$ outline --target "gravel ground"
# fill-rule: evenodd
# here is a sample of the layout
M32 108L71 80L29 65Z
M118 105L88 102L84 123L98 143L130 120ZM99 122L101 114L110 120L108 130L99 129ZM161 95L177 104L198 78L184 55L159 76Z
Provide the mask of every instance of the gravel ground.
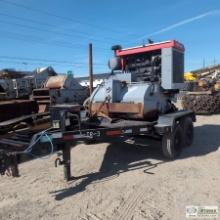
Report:
M220 114L212 116L198 116L195 125L195 138L193 146L184 149L179 159L171 162L165 162L162 157L159 143L140 139L133 144L131 140L124 143L116 139L110 142L87 145L81 144L72 149L72 171L74 176L81 176L77 180L66 183L63 179L62 167L54 168L55 154L49 160L36 160L24 163L20 167L21 178L1 177L0 182L0 219L20 219L24 220L35 219L53 219L110 220L140 220L144 219L151 220L164 219L177 220L185 219L185 206L190 205L216 205L220 206Z

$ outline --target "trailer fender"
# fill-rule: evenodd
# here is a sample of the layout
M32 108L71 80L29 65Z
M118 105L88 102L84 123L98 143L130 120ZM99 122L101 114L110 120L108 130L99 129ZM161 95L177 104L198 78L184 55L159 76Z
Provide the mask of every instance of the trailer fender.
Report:
M174 129L175 124L182 120L186 117L190 117L194 123L196 120L195 114L193 111L189 110L182 110L172 113L166 114L159 116L158 122L154 127L157 134L162 135L166 133L171 131L171 133Z

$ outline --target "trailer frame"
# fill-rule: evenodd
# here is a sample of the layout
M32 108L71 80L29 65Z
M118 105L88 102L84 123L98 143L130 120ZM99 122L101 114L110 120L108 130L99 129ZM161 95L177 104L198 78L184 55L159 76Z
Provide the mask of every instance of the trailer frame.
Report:
M159 116L158 120L150 122L148 121L142 121L121 119L117 122L114 123L106 121L100 123L100 121L83 120L79 119L79 115L72 112L69 107L65 108L62 104L62 109L56 108L58 113L57 118L51 122L54 128L48 131L46 136L42 136L36 144L39 148L42 144L46 145L52 142L54 152L59 152L56 160L55 161L55 166L63 165L64 169L64 179L68 181L75 178L71 174L71 148L77 145L77 141L92 141L95 143L99 140L111 137L133 137L137 135L144 135L152 137L157 137L162 139L168 133L172 134L175 129L175 125L179 124L187 118L190 118L193 122L196 121L194 112L182 110L166 114ZM6 155L11 158L11 165L16 172L14 176L18 176L18 172L16 156L19 152L24 150L28 145L25 141L22 147L22 142L17 139L14 140L5 138L0 140L0 155ZM76 124L77 129L69 128L70 122L73 118L79 120ZM38 139L42 133L38 133L32 136L31 143L32 143ZM18 143L19 148L16 148L16 142ZM0 161L0 167L2 167L1 160ZM5 165L5 169L7 167L10 165ZM15 160L16 164L13 163Z

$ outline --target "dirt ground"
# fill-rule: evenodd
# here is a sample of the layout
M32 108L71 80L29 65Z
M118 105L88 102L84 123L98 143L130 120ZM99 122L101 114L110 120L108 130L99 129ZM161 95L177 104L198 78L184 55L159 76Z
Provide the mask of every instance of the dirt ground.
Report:
M72 149L72 174L81 178L67 183L63 179L63 167L54 168L55 155L45 161L39 159L21 164L20 169L21 178L0 177L0 219L17 219L28 220L32 219L93 220L155 220L159 219L168 220L180 220L185 219L185 206L190 205L216 205L220 206L220 114L211 116L198 116L195 125L195 138L193 146L184 149L179 159L171 162L164 162L158 143L141 139L137 140L134 144L131 140L124 143L117 139L110 142L87 145L81 144Z

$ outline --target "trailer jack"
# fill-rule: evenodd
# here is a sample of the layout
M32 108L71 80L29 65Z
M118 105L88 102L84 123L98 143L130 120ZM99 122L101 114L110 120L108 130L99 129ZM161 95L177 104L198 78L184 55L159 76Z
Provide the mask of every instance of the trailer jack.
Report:
M62 153L58 153L58 157L55 160L55 167L57 167L63 165L64 167L64 179L67 181L72 180L74 177L71 176L71 152L72 144L70 147L70 144L66 143L65 143L61 145L60 148L62 151ZM62 156L62 158L59 157Z

